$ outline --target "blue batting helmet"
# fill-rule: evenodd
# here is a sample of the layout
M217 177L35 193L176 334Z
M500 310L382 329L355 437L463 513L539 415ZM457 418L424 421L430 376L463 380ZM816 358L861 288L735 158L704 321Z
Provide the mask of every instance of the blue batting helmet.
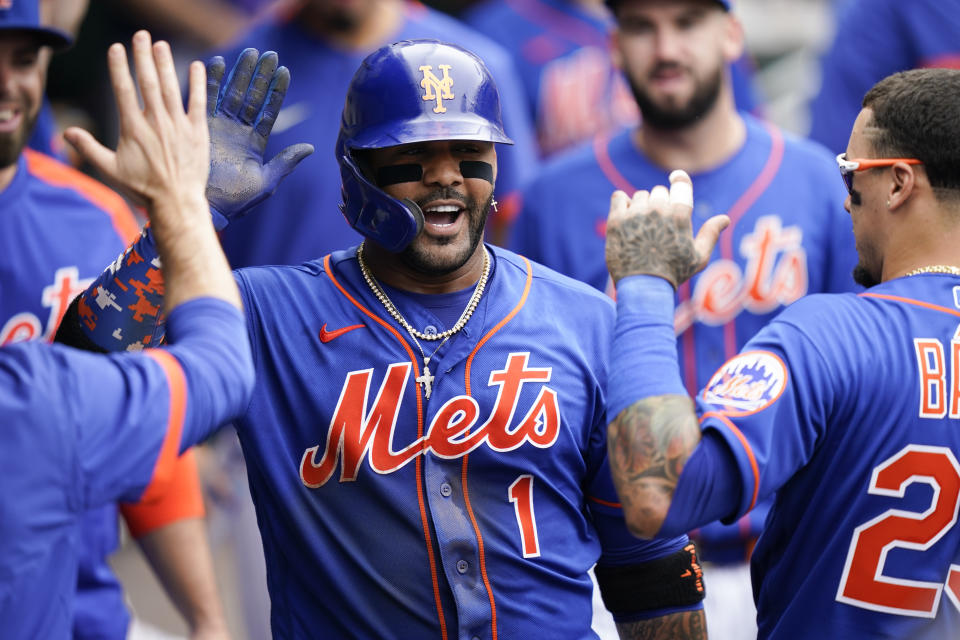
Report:
M361 64L348 89L335 151L342 178L342 211L349 224L360 233L391 251L400 251L412 241L423 226L423 214L413 201L391 198L371 180L354 154L356 150L382 148L415 142L446 140L473 140L513 144L503 131L498 91L489 71L477 56L458 46L434 40L410 40L387 45L369 55Z

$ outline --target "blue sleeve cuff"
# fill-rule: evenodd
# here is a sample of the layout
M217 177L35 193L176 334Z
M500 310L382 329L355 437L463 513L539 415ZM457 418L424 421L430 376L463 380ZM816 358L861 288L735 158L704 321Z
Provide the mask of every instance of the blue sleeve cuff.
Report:
M611 353L607 406L607 419L612 420L622 411L639 400L650 396L674 394L687 395L681 380L674 328L674 293L672 285L666 280L657 276L639 275L622 279L617 286L617 316Z

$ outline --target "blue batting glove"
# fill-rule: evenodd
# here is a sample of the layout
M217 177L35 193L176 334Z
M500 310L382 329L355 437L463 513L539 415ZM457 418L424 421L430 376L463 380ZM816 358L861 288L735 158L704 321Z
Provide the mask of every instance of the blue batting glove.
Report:
M292 171L300 161L313 152L313 145L303 143L288 146L264 164L264 155L268 139L289 85L290 77L288 69L278 65L277 53L271 51L259 56L256 49L247 48L239 56L225 83L221 83L225 69L224 58L216 56L207 63L207 116L210 139L210 172L206 192L215 227L219 230L273 193L282 179Z

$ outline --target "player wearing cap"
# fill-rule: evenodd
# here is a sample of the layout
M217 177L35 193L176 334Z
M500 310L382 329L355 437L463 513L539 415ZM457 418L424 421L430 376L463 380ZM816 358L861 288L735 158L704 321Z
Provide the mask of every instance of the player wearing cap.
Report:
M684 535L646 545L629 536L616 500L606 460L604 391L613 304L597 291L482 241L497 174L495 144L510 143L502 125L496 86L480 59L459 47L426 39L386 45L366 58L354 76L344 106L336 152L342 178L343 214L365 242L300 266L246 268L235 272L248 318L258 377L257 393L237 423L264 543L275 637L442 638L592 638L590 566L600 562L600 579L618 596L609 602L625 637L704 637L699 568ZM99 328L86 336L101 341L119 323L130 329L129 315L96 303L115 294L112 276L95 283L74 308ZM252 123L230 88L223 91L215 113ZM126 336L137 340L153 332L148 326Z
M960 242L960 147L949 142L960 139L960 70L919 70L889 76L868 91L839 165L850 192L846 204L852 219L859 261L855 277L867 290L861 294L813 295L795 303L754 337L739 354L719 368L697 399L696 412L680 381L672 334L673 289L704 263L725 220L710 220L694 241L691 231L692 198L686 176L680 176L669 194L663 186L633 196L614 194L608 228L607 261L618 292L618 314L609 389L611 465L631 530L642 536L669 535L717 518L736 519L760 499L776 494L769 519L752 559L760 638L903 638L937 640L954 637L960 625L960 530L957 526L960 491L960 269L956 253Z
M817 145L790 136L773 125L736 110L726 65L742 53L743 31L726 0L611 0L616 20L613 53L631 85L642 115L643 125L595 140L548 165L524 194L522 211L513 230L510 248L557 270L609 292L609 278L603 259L606 216L611 191L618 189L631 193L645 185L664 183L670 168L681 167L690 174L698 195L694 224L697 228L714 213L728 213L733 221L704 271L679 288L676 321L683 379L690 393L705 385L713 371L786 306L811 292L851 290L850 274L856 262L848 220L842 208L844 192L835 179L833 155ZM727 639L751 637L753 616L747 560L767 514L763 503L741 521L727 527L714 522L695 534L708 570L707 618L714 635ZM735 594L732 599L716 599L728 592Z
M66 33L40 25L37 0L18 0L0 7L0 258L0 345L29 340L51 340L70 301L99 275L105 262L116 258L138 234L138 222L123 199L103 185L47 156L24 147L35 130L41 108L50 49L65 49L72 40ZM225 628L204 527L203 502L192 451L177 461L176 481L149 493L143 503L119 505L131 532L146 553L151 566L192 629L199 631ZM104 504L82 515L74 622L75 638L125 638L130 622L122 589L106 559L119 545L118 504Z
M242 338L244 328L239 297L210 221L203 195L208 165L208 138L203 114L204 72L198 62L190 71L190 111L184 112L169 47L160 43L152 51L149 36L142 32L134 38L134 57L145 108L140 110L122 45L110 49L109 62L121 119L117 154L97 145L88 133L68 130L70 140L82 143L87 159L145 205L153 223L167 278L171 347L167 350L152 350L143 354L91 354L34 341L0 347L0 413L2 420L0 519L0 629L5 640L71 637L82 517L86 510L120 499L135 500L163 488L177 471L175 460L183 449L203 438L213 427L236 414L247 401L253 383L250 350Z

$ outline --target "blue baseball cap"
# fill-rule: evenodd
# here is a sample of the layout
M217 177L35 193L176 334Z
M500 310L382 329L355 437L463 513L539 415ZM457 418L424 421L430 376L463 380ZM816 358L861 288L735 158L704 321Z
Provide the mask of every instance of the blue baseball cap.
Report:
M721 5L724 10L728 12L732 10L732 0L714 0L717 4ZM605 0L605 3L611 11L615 11L617 7L624 0Z
M60 30L40 25L38 0L2 0L0 4L0 38L4 32L15 31L24 33L34 36L40 44L59 50L69 47L74 40L66 33Z

